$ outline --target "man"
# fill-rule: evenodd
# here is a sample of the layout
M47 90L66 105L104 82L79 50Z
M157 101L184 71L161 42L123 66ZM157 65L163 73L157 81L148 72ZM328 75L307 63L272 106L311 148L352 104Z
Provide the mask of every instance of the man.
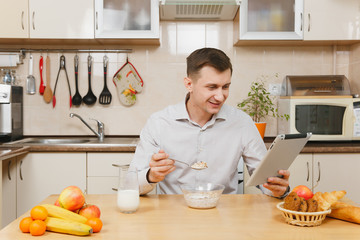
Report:
M224 104L229 94L229 88L231 83L232 67L230 60L222 51L212 48L205 48L194 51L187 59L187 75L184 79L184 84L188 91L185 101L176 105L170 106L161 111L154 114L150 117L140 135L140 141L130 168L136 167L139 172L140 194L146 194L158 184L160 193L175 194L181 194L180 185L197 182L206 182L219 183L225 185L224 193L237 193L237 165L242 156L251 175L267 151L263 141L258 131L250 117L242 111ZM288 191L289 172L285 170L280 170L279 174L283 175L283 178L269 177L268 182L259 187L266 194L276 197L283 197ZM173 160L183 161L191 165L199 161L207 162L208 168L204 170L193 170L188 166Z

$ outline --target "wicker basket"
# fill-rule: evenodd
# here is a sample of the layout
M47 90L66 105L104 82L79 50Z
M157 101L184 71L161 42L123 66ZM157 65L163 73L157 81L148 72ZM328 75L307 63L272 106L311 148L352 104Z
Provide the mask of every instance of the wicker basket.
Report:
M327 214L328 214L332 211L330 210L318 212L301 212L288 210L284 208L283 207L284 202L281 202L277 204L277 208L282 211L282 214L288 224L299 226L319 226L325 218Z

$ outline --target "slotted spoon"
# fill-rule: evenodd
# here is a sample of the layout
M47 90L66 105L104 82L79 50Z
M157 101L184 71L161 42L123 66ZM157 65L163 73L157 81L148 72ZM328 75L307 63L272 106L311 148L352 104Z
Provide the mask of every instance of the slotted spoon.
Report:
M105 105L111 104L112 96L110 92L107 87L107 72L108 62L109 60L107 56L105 55L103 59L104 67L104 87L99 97L99 103Z

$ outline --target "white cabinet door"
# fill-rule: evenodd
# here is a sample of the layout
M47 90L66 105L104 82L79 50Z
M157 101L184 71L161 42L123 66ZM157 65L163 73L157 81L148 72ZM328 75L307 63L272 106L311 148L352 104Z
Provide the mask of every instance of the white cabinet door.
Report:
M29 38L28 21L28 0L0 0L1 11L0 18L0 38Z
M245 0L241 1L239 15L236 17L234 27L234 34L241 40L292 40L297 39L302 40L303 38L302 22L303 12L303 0L274 0L270 1L266 0Z
M291 188L293 188L299 185L304 185L310 188L311 190L312 186L312 159L313 155L311 153L307 154L303 153L305 154L299 154L290 167L289 166L290 176L289 183Z
M304 7L304 40L353 40L360 39L359 25L360 15L360 0L348 0L344 1L340 0L305 0Z
M1 192L2 199L2 203L0 212L1 214L1 222L0 229L4 227L11 222L17 218L16 211L16 157L5 160L2 161L2 194Z
M133 158L134 153L87 153L87 166L88 164L87 174L88 194L104 194L117 193L112 189L117 189L118 185L119 168L116 166L125 165L129 165Z
M64 0L60 1L54 0L29 0L29 15L30 19L29 23L30 29L30 38L65 39L94 39L94 4L93 0Z
M52 152L40 153L29 153L24 156L18 157L17 168L17 215L18 217L30 209L38 204L47 197L52 194L59 194L66 187L72 185L77 186L84 191L86 191L86 153L67 153Z
M95 38L132 39L159 39L159 0L95 0Z
M346 197L359 204L360 204L360 192L358 186L360 182L359 168L360 170L360 154L358 153L337 154L333 153L325 154L319 154L314 153L314 176L315 192L319 191L323 192L327 192L337 190L346 190Z

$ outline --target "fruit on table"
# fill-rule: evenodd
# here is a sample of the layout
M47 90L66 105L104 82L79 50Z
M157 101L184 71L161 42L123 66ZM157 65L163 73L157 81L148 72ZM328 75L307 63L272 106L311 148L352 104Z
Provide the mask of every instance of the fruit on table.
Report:
M41 205L43 207L47 210L49 218L50 217L54 217L63 219L77 222L84 223L87 221L87 218L71 211L64 208L60 207L50 204L45 204Z
M61 233L84 236L93 233L93 231L92 227L83 223L62 219L60 218L49 217L45 220L46 226L46 230Z
M59 206L60 207L59 199L57 199L54 204L55 206Z
M30 217L27 217L23 218L20 222L19 226L20 230L24 233L29 233L30 231L30 225L33 221L34 220Z
M81 190L81 189L76 186L70 186L68 187L67 187L61 192L59 196L59 200L60 206L71 211L75 211L79 209L83 206L85 202L85 198Z
M33 236L39 236L44 234L47 228L46 223L44 221L40 220L35 220L30 224L29 228L30 234Z
M87 219L92 218L100 218L101 213L100 209L96 205L86 204L80 209L79 214L80 215L86 217Z
M307 186L303 185L299 185L295 187L292 191L292 192L296 192L298 196L304 198L306 200L307 200L313 197L314 194L313 193Z
M47 218L48 214L48 213L47 209L42 206L36 206L32 208L30 212L30 216L31 216L33 220L45 220Z
M103 225L102 221L98 218L89 218L87 222L84 224L86 224L92 227L94 233L100 232L100 229L101 231Z

